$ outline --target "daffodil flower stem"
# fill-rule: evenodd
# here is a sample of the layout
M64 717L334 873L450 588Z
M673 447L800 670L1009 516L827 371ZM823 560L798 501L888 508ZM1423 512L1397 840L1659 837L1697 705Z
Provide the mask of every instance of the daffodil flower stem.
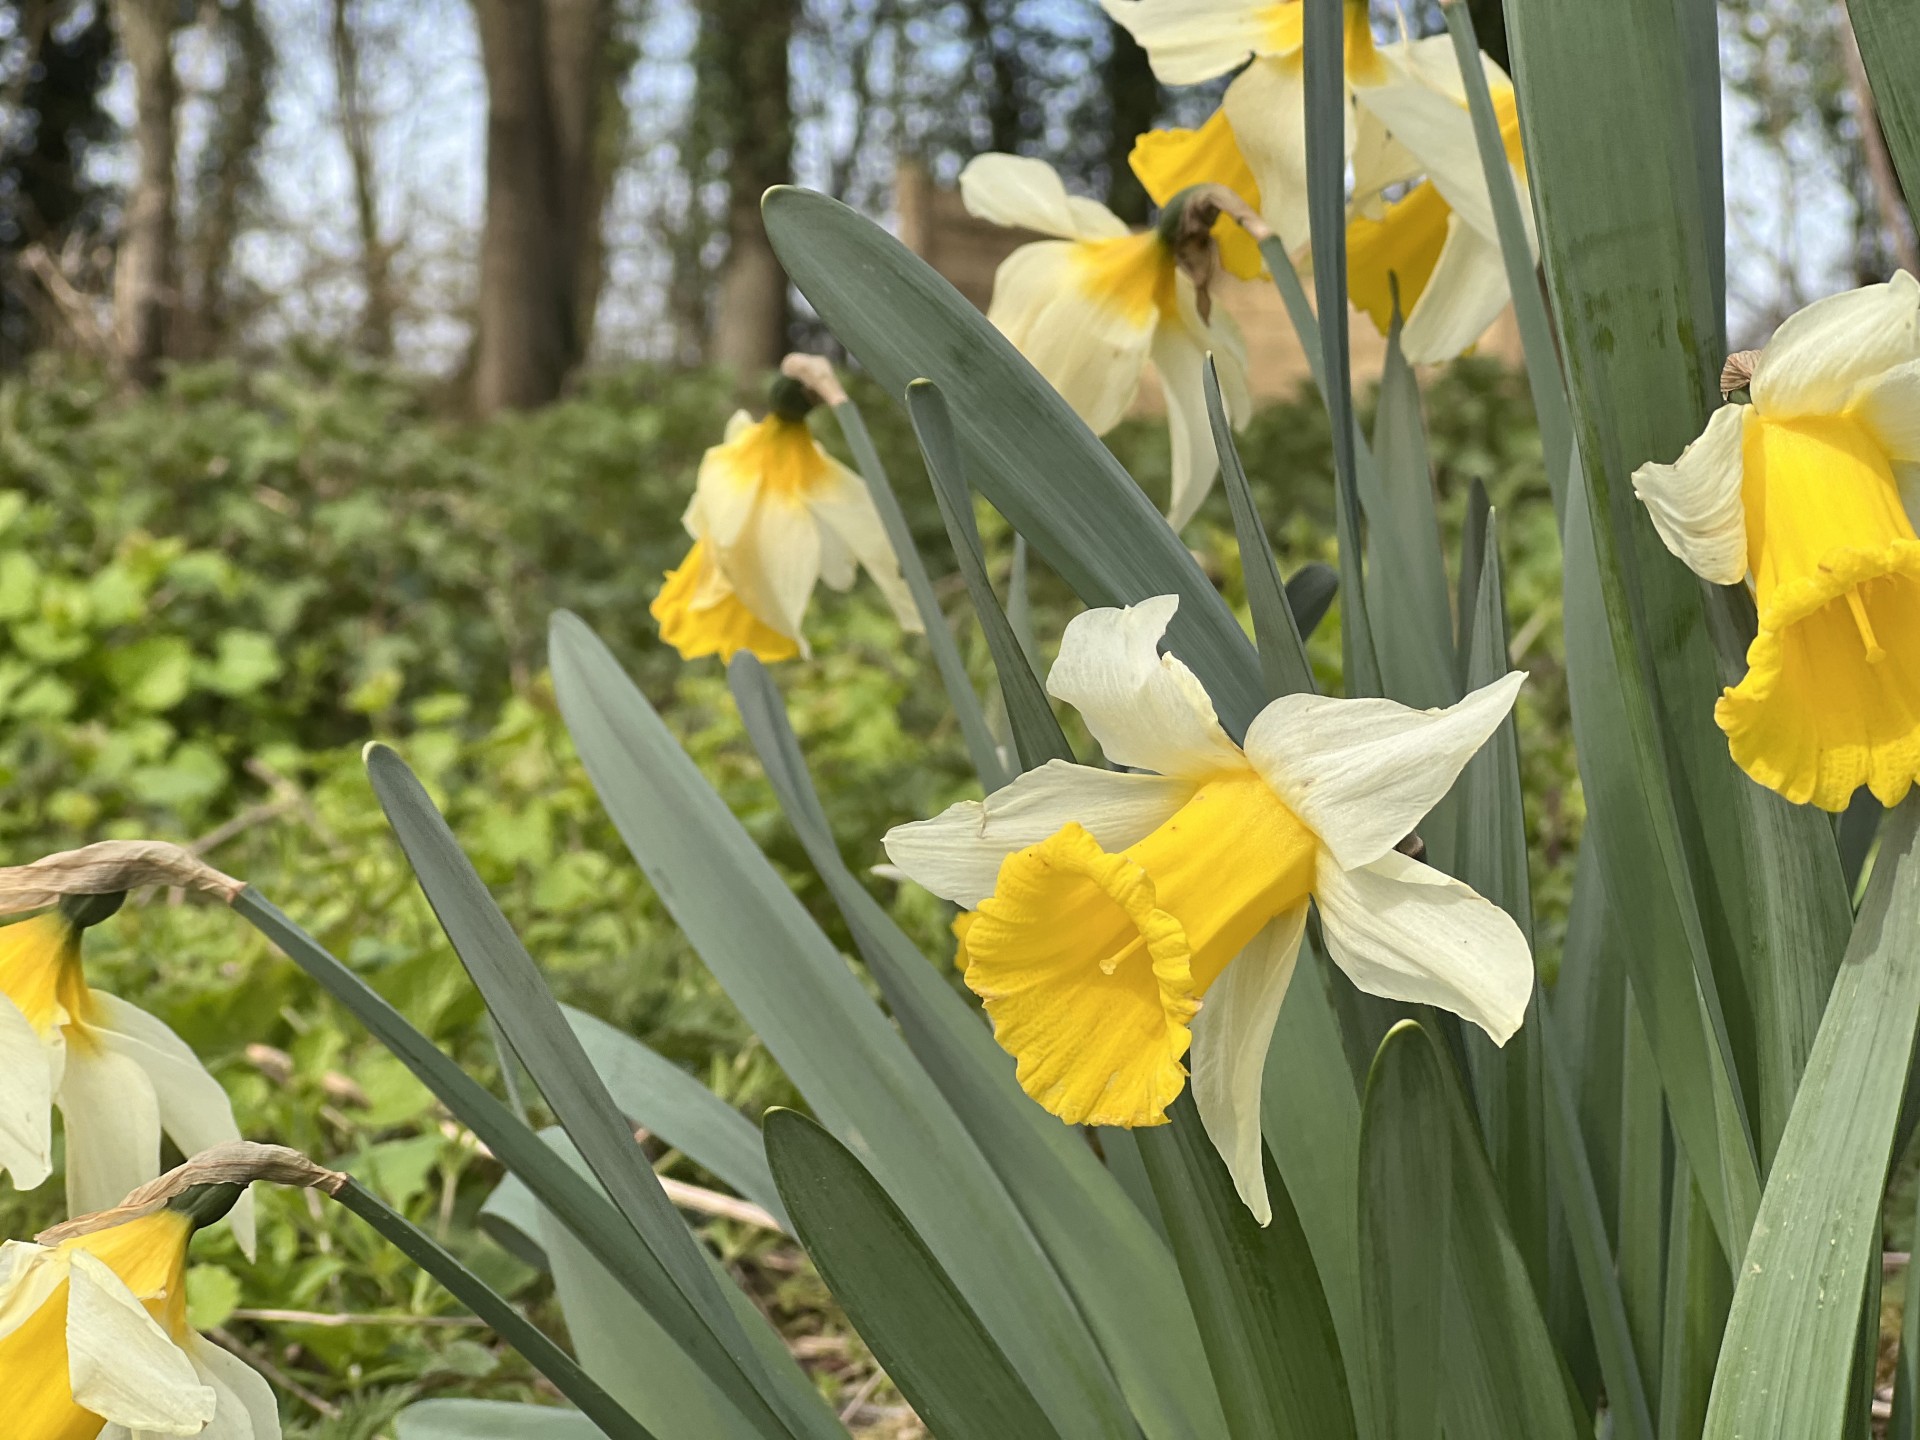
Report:
M520 1353L612 1440L653 1440L652 1434L629 1414L564 1351L440 1245L357 1182L350 1181L333 1196L441 1284Z

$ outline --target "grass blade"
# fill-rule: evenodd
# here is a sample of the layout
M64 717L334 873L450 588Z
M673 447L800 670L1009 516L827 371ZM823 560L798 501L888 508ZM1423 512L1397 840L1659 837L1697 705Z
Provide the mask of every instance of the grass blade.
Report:
M1262 673L1270 697L1317 689L1298 620L1264 531L1224 405L1213 360L1209 354L1202 374L1211 427L1232 517Z
M436 1242L356 1182L350 1180L333 1198L363 1220L451 1293L527 1359L610 1440L653 1440L651 1433L632 1418L557 1345L516 1311L513 1306Z
M640 1245L625 1218L589 1183L554 1161L551 1152L538 1136L414 1028L388 1002L251 887L235 898L232 907L358 1018L567 1228L648 1312L653 1315L730 1399L741 1377L729 1354L720 1346L653 1253ZM765 1412L751 1393L754 1411Z
M1879 121L1905 197L1920 196L1920 92L1911 78L1920 70L1920 13L1904 0L1848 0L1847 8L1867 74ZM1914 200L1908 199L1909 216L1914 216Z
M577 618L563 613L554 619L550 650L556 693L571 735L606 809L672 917L826 1127L853 1143L1016 1366L1061 1433L1096 1440L1132 1433L1133 1425L1104 1359L1023 1217L959 1119L843 960L608 651Z
M1660 1380L1659 1440L1697 1440L1704 1425L1712 1379L1732 1297L1732 1282L1713 1235L1711 1218L1682 1156L1675 1157L1666 1264L1666 1288Z
M1011 777L1002 763L982 707L886 471L861 414L851 399L830 407L877 508L923 624L930 647L978 779L988 793L999 788Z
M1229 1434L1240 1440L1336 1440L1356 1434L1340 1348L1309 1246L1271 1155L1264 1158L1273 1219L1264 1230L1247 1210L1202 1126L1190 1094L1183 1094L1169 1109L1170 1124L1140 1130L1134 1134L1177 1258L1225 1412Z
M1846 1412L1856 1329L1869 1259L1877 1249L1879 1204L1920 1011L1920 803L1911 800L1888 814L1879 857L1780 1148L1736 1287L1707 1419L1707 1440L1755 1440L1837 1434Z
M842 860L770 672L752 656L739 656L729 666L729 681L748 733L787 818L839 908L907 1041L999 1175L1071 1292L1147 1435L1167 1439L1222 1435L1224 1428L1178 1273L1161 1237L1075 1130L1057 1121L1029 1099L1014 1080L1012 1059L995 1043L976 1010L952 988L885 913Z
M1592 1427L1572 1410L1559 1356L1552 1345L1527 1268L1513 1242L1459 1082L1436 1042L1415 1022L1402 1021L1388 1033L1369 1077L1362 1119L1360 1215L1374 1410L1384 1440L1454 1435L1483 1440L1574 1440Z
M563 1005L561 1009L594 1069L625 1116L712 1173L743 1197L767 1210L791 1233L765 1160L758 1130L739 1112L687 1072L634 1037L585 1012Z
M1461 71L1506 270L1553 503L1563 529L1565 524L1566 484L1573 448L1572 419L1552 328L1541 290L1526 219L1495 115L1470 7L1456 0L1442 6Z
M1397 320L1389 335L1376 412L1373 449L1377 479L1364 511L1368 522L1365 548L1367 603L1386 696L1418 708L1439 708L1460 699L1454 676L1454 637L1429 450L1417 381L1401 349Z
M546 1406L499 1401L459 1399L435 1399L414 1403L394 1417L396 1440L596 1440L605 1433L578 1412Z
M1070 761L1074 758L1028 655L1001 607L986 570L984 553L974 518L972 492L967 483L950 412L937 386L919 379L907 388L907 407L925 460L949 538L995 665L1021 769L1031 769L1056 758Z
M368 748L366 764L375 792L439 922L517 1054L607 1194L719 1346L730 1356L735 1374L726 1376L725 1392L751 1416L756 1408L769 1423L808 1433L828 1434L824 1410L792 1412L786 1393L773 1386L684 1221L666 1195L630 1128L534 964L417 779L393 751L377 744Z
M822 1127L791 1110L775 1109L765 1119L768 1162L810 1255L831 1290L896 1385L933 1433L956 1440L1051 1440L1058 1434L1007 1358L903 1214L857 1159Z

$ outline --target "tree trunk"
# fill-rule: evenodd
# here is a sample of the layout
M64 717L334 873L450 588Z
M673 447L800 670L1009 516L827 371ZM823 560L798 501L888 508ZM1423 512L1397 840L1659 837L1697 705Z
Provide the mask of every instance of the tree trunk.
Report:
M190 302L177 310L171 352L192 359L221 354L238 323L230 280L234 247L259 187L259 149L270 120L269 103L274 57L271 40L252 0L236 0L216 12L227 57L221 90L214 97L214 113L195 177L194 231L186 247Z
M731 368L744 384L778 365L788 340L788 285L763 227L759 203L766 188L790 182L793 132L789 84L789 54L794 22L794 0L708 0L701 42L722 83L714 87L728 117L728 248L719 279L712 359Z
M474 0L489 98L486 198L473 369L473 396L479 413L541 405L557 397L566 376L586 353L592 298L597 295L600 212L607 177L597 162L600 114L608 89L610 12L607 0Z
M391 280L391 254L380 234L377 181L372 150L371 130L360 89L359 38L352 23L351 0L331 0L331 46L343 139L350 163L361 258L361 276L364 293L357 346L376 359L392 355L395 304Z
M177 305L176 118L178 87L170 49L175 7L169 0L114 0L113 8L123 48L133 74L137 171L129 197L116 263L114 304L117 347L126 378L144 387L155 382L160 361L169 353L170 330Z

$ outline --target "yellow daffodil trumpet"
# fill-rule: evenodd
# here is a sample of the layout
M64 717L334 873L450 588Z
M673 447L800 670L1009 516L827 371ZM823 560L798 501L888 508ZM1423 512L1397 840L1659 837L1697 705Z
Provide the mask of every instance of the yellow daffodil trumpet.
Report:
M905 875L964 908L958 958L1027 1094L1069 1124L1157 1125L1186 1082L1189 1050L1197 1109L1246 1203L1263 1224L1271 1217L1261 1169L1260 1074L1312 905L1319 911L1330 957L1362 991L1453 1010L1504 1044L1523 1019L1535 973L1526 942L1510 917L1467 887L1396 850L1508 713L1525 675L1515 672L1444 711L1417 711L1391 702L1292 695L1271 703L1249 727L1243 748L1225 735L1196 676L1157 646L1179 601L1168 595L1124 609L1089 610L1068 624L1047 690L1078 709L1115 770L1052 761L988 797L887 833L886 853Z
M1156 227L1137 234L1099 202L1069 194L1056 172L1042 160L992 153L970 160L959 180L967 210L981 219L1054 237L1020 246L997 270L988 317L1097 434L1105 434L1126 415L1151 364L1165 396L1172 450L1169 520L1178 529L1191 518L1217 475L1218 459L1205 406L1204 364L1212 352L1229 415L1239 425L1251 414L1244 341L1230 315L1212 312L1193 274L1207 275L1212 248L1205 231L1215 223L1211 206L1196 234L1189 227L1185 203L1169 203Z
M1488 187L1451 41L1444 35L1382 47L1379 80L1354 89L1359 118L1353 156L1355 190L1347 232L1349 299L1387 335L1396 303L1405 321L1401 346L1412 363L1438 363L1466 352L1485 332L1511 299ZM1513 85L1494 61L1481 57L1531 247L1535 243Z
M99 1211L159 1173L163 1134L189 1154L239 1137L229 1098L185 1043L170 1028L143 1010L87 984L82 955L82 933L118 911L125 891L61 894L55 908L0 928L0 1164L23 1189L38 1185L50 1174L51 1110L57 1106L64 1120L67 1196L71 1213ZM253 1211L248 1200L233 1211L234 1232L249 1255L253 1246Z
M1758 632L1748 649L1746 676L1719 699L1714 712L1736 762L1753 779L1794 801L1840 811L1863 784L1886 806L1898 804L1920 774L1920 546L1910 509L1920 475L1920 282L1901 271L1891 281L1824 299L1791 316L1740 370L1752 403L1722 406L1673 465L1643 465L1632 478L1665 544L1701 577L1719 584L1748 583L1758 610Z
M65 1225L30 1244L10 1241L0 1246L0 1377L5 1383L8 1433L17 1440L99 1440L108 1436L200 1436L207 1440L277 1440L281 1433L272 1390L248 1365L199 1336L187 1322L187 1245L194 1231L224 1215L242 1195L241 1183L196 1185L158 1203L126 1207Z
M757 423L741 410L728 422L723 443L706 451L683 524L695 542L677 569L670 571L650 609L665 639L687 660L715 654L724 661L743 650L768 663L810 653L801 625L816 582L847 591L862 567L875 579L904 630L919 634L923 627L865 482L826 453L810 431L806 417L818 399L803 383L783 373L772 382L770 413Z

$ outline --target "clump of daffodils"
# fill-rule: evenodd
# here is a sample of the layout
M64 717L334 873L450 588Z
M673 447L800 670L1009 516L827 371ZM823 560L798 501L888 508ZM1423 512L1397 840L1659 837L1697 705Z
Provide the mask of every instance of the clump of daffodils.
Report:
M1508 713L1525 675L1515 672L1442 711L1419 711L1385 700L1289 695L1267 706L1238 746L1225 734L1197 677L1157 645L1179 601L1167 595L1132 607L1086 611L1067 626L1047 690L1079 711L1115 770L1052 761L985 799L888 832L886 853L907 876L962 907L958 961L1032 1098L1069 1124L1158 1125L1186 1082L1189 1048L1197 1109L1245 1201L1263 1224L1271 1217L1261 1168L1260 1075L1313 903L1318 909L1329 955L1364 992L1453 1010L1503 1044L1521 1024L1534 983L1530 950L1512 919L1473 890L1397 850Z
M44 1235L37 1243L0 1243L0 1391L7 1401L5 1433L15 1440L140 1440L152 1436L197 1436L204 1440L277 1440L281 1433L275 1399L266 1381L243 1361L201 1337L187 1321L187 1245L195 1230L217 1218L243 1194L241 1183L197 1185L165 1200L91 1216Z
M51 1171L51 1112L57 1105L64 1120L67 1203L72 1214L103 1210L160 1173L162 1136L189 1154L240 1138L229 1098L192 1051L168 1026L136 1006L88 985L82 956L83 932L118 910L125 891L102 894L69 893L43 914L0 928L0 1165L23 1190L42 1184ZM236 1236L249 1254L253 1247L253 1206L244 1198L231 1217Z
M1347 234L1349 299L1386 335L1396 307L1406 320L1401 346L1413 363L1439 363L1469 350L1509 301L1508 283L1487 185L1451 41L1445 35L1376 45L1364 5L1354 4L1345 11L1345 72L1351 116L1345 137L1354 179ZM1308 239L1301 3L1229 4L1197 9L1183 0L1107 0L1107 10L1146 49L1158 78L1171 86L1203 82L1240 68L1217 112L1200 130L1151 131L1135 145L1133 167L1150 193L1161 202L1186 185L1223 183L1248 200L1291 252L1305 251ZM1482 59L1531 242L1531 219L1513 87L1496 63ZM1221 222L1222 260L1235 276L1259 275L1258 253L1236 225Z
M1666 546L1705 580L1750 586L1758 611L1758 631L1748 651L1746 676L1718 700L1714 714L1736 762L1753 779L1792 800L1837 812L1863 784L1888 807L1903 799L1920 773L1920 546L1910 509L1920 468L1920 282L1901 271L1891 281L1817 301L1784 322L1765 348L1739 365L1752 403L1724 405L1673 465L1643 465L1633 482Z
M723 443L708 450L700 465L695 494L682 520L694 543L678 568L669 572L651 610L663 637L687 660L715 654L725 661L743 650L768 663L810 653L802 624L816 582L846 591L863 567L883 591L904 630L918 634L923 628L877 510L862 479L828 455L811 433L806 417L818 400L808 387L783 374L772 385L770 412L757 423L743 410L728 420Z

